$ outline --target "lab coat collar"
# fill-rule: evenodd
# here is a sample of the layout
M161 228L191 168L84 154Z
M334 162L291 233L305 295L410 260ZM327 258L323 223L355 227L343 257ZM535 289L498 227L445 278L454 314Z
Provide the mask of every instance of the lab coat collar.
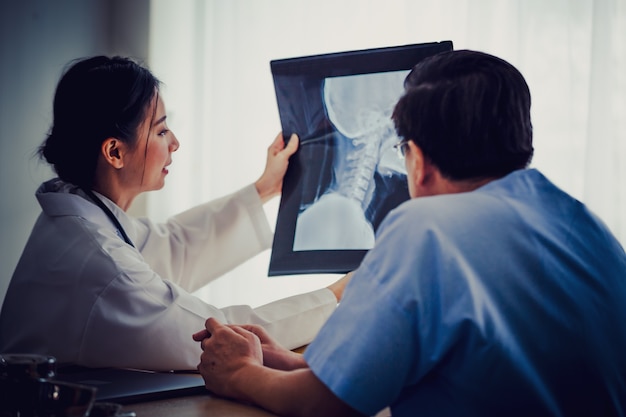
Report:
M36 197L44 213L49 216L78 216L99 224L110 224L113 229L117 228L100 207L99 207L88 197L84 191L77 186L63 181L59 177L45 182L40 186L36 192ZM136 232L132 219L118 206L112 201L103 195L94 191L94 193L115 215L133 243L136 239Z

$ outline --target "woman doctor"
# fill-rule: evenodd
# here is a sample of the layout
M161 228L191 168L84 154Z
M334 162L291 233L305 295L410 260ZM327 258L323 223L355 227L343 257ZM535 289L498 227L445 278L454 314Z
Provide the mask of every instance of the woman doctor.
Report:
M97 56L75 62L65 73L58 84L54 99L53 126L39 153L54 167L58 177L42 184L35 194L42 210L12 277L0 316L0 352L52 354L59 361L94 367L127 367L157 370L196 369L201 351L191 336L210 316L229 323L261 325L289 349L309 343L339 301L348 276L327 288L277 301L255 309L244 305L219 309L204 302L190 293L242 262L270 247L272 235L261 204L279 194L289 158L297 149L296 136L285 145L280 134L269 148L265 171L256 182L228 196L196 207L171 218L164 224L155 224L146 219L132 218L125 213L136 196L145 191L161 189L179 142L167 126L164 103L159 94L159 82L149 70L126 58Z

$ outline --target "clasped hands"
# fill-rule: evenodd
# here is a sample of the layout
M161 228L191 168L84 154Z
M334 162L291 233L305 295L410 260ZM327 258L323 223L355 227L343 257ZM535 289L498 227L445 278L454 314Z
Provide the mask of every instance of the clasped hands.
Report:
M265 329L257 325L224 325L214 318L208 318L205 323L205 329L193 334L193 339L201 343L202 352L201 359L198 369L204 379L206 388L213 393L227 397L241 399L236 390L237 385L234 381L239 373L251 367L266 367L283 370L291 370L306 367L306 363L302 355L291 351L281 346L269 335Z

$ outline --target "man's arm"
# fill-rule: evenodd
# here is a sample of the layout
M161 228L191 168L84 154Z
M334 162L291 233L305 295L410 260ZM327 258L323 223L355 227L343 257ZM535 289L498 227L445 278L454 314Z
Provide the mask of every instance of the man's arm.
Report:
M253 403L281 416L303 417L308 416L324 416L328 417L339 416L363 416L335 396L313 373L308 367L291 371L285 371L259 366L242 369L235 378L235 385L239 395L237 399Z
M207 389L222 396L255 404L277 414L287 416L362 416L333 394L313 373L308 367L289 370L274 369L263 366L263 351L258 336L244 328L223 325L213 318L209 318L206 323L206 329L210 336L201 341L203 351L198 368L204 379Z

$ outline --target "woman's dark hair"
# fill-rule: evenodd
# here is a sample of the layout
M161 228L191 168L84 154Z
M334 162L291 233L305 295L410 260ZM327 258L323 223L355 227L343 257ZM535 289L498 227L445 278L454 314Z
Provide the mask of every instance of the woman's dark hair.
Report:
M509 63L499 58L480 52L464 50L443 53L427 58L416 65L405 80L405 93L396 106L392 116L399 137L414 141L421 149L427 159L438 168L445 177L455 180L483 177L501 177L517 169L525 168L530 163L533 153L530 111L531 100L528 86L521 73Z
M92 187L98 156L102 142L110 137L114 137L128 144L132 147L136 146L138 129L157 94L160 84L150 71L129 58L97 56L76 61L64 73L57 86L53 106L53 125L47 138L39 149L39 155L52 165L61 179L82 187Z

